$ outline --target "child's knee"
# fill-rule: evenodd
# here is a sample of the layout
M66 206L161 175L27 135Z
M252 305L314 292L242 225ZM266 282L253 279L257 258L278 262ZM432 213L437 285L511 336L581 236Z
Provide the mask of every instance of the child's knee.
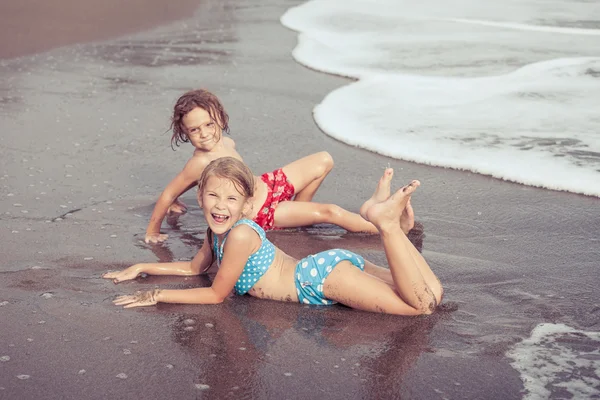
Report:
M443 289L440 283L435 287L430 288L428 291L429 297L429 301L425 300L423 306L423 314L432 314L440 304L443 294Z
M436 306L440 304L443 298L444 293L444 289L440 282L438 280L438 284L435 288L434 291L436 302L437 303Z
M317 155L319 160L319 164L323 169L322 175L327 174L332 169L334 165L334 161L331 155L326 151L324 151L317 153Z

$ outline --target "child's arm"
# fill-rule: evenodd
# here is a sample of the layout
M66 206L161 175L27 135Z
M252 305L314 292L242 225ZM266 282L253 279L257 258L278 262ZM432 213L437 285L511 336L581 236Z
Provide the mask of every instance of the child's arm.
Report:
M250 227L246 225L240 225L232 230L229 234L224 249L224 255L219 269L211 287L177 290L165 290L159 289L143 292L137 292L133 295L121 296L114 300L115 305L122 305L127 308L153 305L159 302L187 304L220 304L232 291L244 268L249 257L260 248L261 242L257 233Z
M160 234L160 230L163 220L167 213L169 206L181 195L195 185L206 165L206 161L197 157L192 157L186 164L184 168L167 186L161 194L155 206L146 231L145 240L146 243L154 243L161 242L167 239L168 235L164 234Z
M163 263L146 263L136 264L121 271L109 272L103 275L103 278L112 279L115 284L123 281L135 279L142 273L146 273L152 275L176 275L185 276L198 275L209 269L212 263L211 245L206 238L201 248L194 258L190 261Z

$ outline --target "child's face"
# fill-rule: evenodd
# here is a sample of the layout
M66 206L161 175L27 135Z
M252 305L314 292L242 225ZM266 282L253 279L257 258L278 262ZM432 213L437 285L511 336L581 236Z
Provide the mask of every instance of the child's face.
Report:
M228 179L212 176L208 178L201 196L201 205L203 209L206 220L211 230L219 237L231 229L234 224L250 211L251 205L250 200L238 192L233 182Z
M213 120L208 112L202 108L196 107L188 113L182 118L183 125L192 145L200 150L207 151L211 151L219 141L222 133L221 129L215 120Z

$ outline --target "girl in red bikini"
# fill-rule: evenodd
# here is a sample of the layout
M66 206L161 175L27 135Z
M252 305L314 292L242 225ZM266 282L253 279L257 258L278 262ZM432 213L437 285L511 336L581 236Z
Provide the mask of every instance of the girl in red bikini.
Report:
M255 192L249 217L265 230L306 226L321 223L335 224L351 232L361 232L378 233L377 228L358 214L350 212L334 204L324 204L312 202L313 196L333 166L333 160L328 152L320 152L302 158L272 172L266 173L255 179ZM181 96L175 104L171 127L173 131L171 142L177 146L184 142L190 142L195 148L194 153L183 169L165 188L157 201L147 228L145 239L146 243L155 243L164 241L169 236L160 233L161 224L167 213L184 213L187 207L178 200L179 196L195 186L203 171L210 162L220 157L232 157L242 161L242 157L236 150L234 140L222 135L229 132L228 116L218 98L210 92L201 89L188 92ZM401 221L402 229L407 233L414 227L414 218L410 205L406 208Z

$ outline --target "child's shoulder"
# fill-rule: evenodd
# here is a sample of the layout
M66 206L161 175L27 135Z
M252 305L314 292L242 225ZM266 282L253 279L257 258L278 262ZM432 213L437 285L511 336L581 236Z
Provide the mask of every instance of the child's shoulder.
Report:
M195 151L192 156L188 161L186 165L186 167L191 167L195 169L198 169L203 170L213 159L214 158L210 157L205 153L199 151Z
M238 221L231 229L229 236L234 232L240 232L235 234L241 236L239 237L243 237L243 235L249 235L254 234L260 236L262 229L253 221L245 218Z
M240 223L233 227L232 227L227 236L227 242L232 243L236 243L236 249L239 244L244 243L248 244L252 247L260 247L262 240L259 233L252 225L245 223Z
M222 138L224 144L227 146L235 148L235 142L232 138L224 136Z

